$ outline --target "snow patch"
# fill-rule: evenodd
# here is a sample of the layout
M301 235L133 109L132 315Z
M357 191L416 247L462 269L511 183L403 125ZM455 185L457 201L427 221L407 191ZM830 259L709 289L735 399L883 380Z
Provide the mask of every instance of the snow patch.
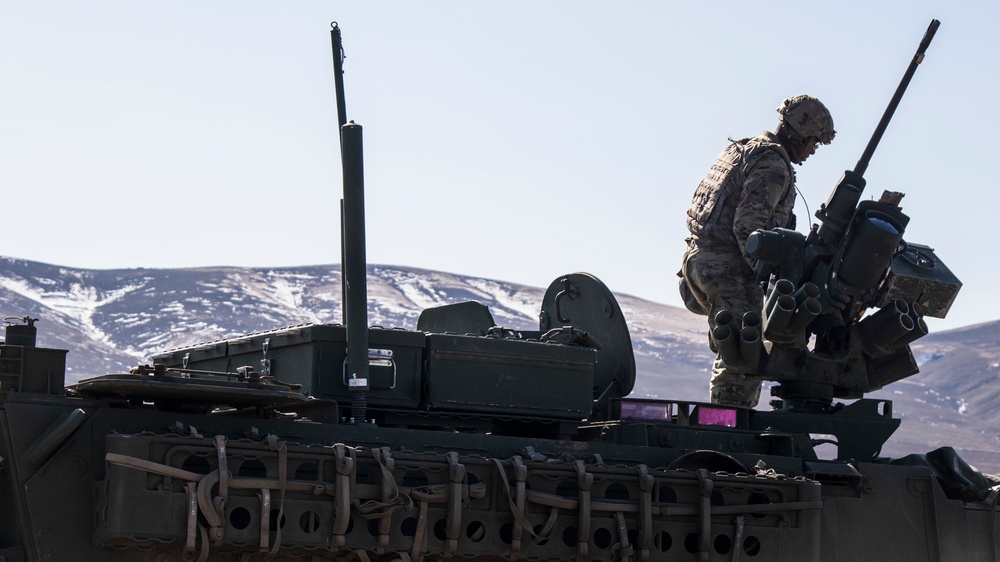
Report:
M915 359L917 363L918 367L930 362L935 361L942 358L946 356L946 353L942 352L934 352L918 356Z

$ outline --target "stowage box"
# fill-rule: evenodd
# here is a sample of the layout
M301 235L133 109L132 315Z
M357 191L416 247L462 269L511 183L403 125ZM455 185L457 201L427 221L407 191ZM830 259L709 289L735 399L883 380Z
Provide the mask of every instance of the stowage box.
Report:
M241 366L252 366L255 372L270 375L278 382L302 385L301 392L320 398L348 399L346 326L333 324L303 324L188 348L179 348L155 357L154 361L163 363L167 366L210 371L234 372ZM369 329L369 374L367 398L369 404L375 406L414 408L420 405L421 366L425 335L421 332L373 327Z
M579 420L589 416L593 407L593 382L596 351L590 348L548 343L453 334L428 334L427 339L426 377L429 409L498 413L515 413L522 415Z

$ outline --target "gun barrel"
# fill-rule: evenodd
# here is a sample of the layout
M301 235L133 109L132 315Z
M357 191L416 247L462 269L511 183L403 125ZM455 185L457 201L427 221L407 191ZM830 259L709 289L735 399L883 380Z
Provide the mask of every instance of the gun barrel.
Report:
M925 52L940 24L939 20L933 19L930 24L922 39L914 56L881 119L854 170L856 174L863 176L878 145L917 67L923 60Z

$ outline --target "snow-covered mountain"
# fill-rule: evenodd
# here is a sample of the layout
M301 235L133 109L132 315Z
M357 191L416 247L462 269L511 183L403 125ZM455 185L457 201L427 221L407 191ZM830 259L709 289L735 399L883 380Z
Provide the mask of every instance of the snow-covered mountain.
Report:
M5 316L38 318L39 345L70 350L67 360L68 380L124 371L135 365L149 363L152 355L166 349L305 322L332 323L341 322L341 277L339 264L281 268L237 268L84 270L0 257L0 310ZM1000 321L931 335L913 344L914 353L922 362L921 372L874 395L893 400L893 414L905 421L884 452L892 456L928 451L942 445L956 446L967 460L987 471L1000 473L1000 437L994 429L1000 421ZM476 299L489 307L497 324L514 329L536 329L544 289L480 278L404 267L368 265L369 320L372 325L415 329L418 314L427 307ZM708 349L703 319L681 309L618 293L618 299L630 327L638 373L633 395L698 400L707 398L708 372L712 355Z

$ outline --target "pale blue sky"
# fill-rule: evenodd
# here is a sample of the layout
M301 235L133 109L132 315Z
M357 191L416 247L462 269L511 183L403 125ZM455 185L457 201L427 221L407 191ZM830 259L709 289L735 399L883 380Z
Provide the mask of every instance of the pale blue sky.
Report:
M799 203L800 226L824 202L844 169L853 169L932 17L942 20L941 26L866 174L868 198L888 189L906 192L902 208L912 217L905 239L932 246L965 285L947 320L931 320L931 330L1000 319L993 289L999 282L994 223L998 205L994 135L999 126L998 2L931 2L476 2L50 1L7 3L0 9L0 175L7 228L0 254L81 268L308 265L339 262L338 202L341 194L329 22L339 21L345 39L348 116L365 127L368 261L429 268L545 287L563 272L586 271L601 277L613 290L679 306L675 276L684 245L684 215L694 188L729 137L751 136L775 126L777 105L784 97L809 92L824 101L834 115L838 137L799 169L798 178L811 214Z

